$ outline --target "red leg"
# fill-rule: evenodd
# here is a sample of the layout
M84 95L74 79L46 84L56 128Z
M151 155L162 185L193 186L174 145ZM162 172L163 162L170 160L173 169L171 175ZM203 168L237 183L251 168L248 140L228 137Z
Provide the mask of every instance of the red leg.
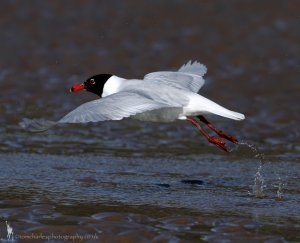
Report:
M214 144L223 150L227 152L229 152L225 145L225 142L221 139L210 136L206 133L206 132L195 119L191 118L186 118L186 120L194 125L209 142Z
M231 135L227 134L222 131L217 129L218 128L215 128L213 124L212 125L209 121L208 122L204 116L198 116L199 119L204 123L219 136L228 140L234 143L238 144L238 140L234 137Z

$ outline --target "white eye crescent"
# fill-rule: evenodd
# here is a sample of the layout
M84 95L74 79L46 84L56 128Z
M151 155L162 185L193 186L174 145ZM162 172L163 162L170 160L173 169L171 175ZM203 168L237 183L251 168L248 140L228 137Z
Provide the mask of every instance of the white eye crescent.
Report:
M90 79L89 83L90 81L90 84L94 85L96 83L94 79Z

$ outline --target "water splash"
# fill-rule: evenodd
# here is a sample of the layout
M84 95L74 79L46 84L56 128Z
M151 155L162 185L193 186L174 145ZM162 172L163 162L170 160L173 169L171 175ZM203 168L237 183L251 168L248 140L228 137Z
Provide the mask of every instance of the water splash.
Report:
M238 143L240 144L238 145L244 145L251 149L251 150L254 154L254 158L258 158L259 160L259 165L257 171L254 176L254 184L252 187L252 193L255 197L260 198L264 197L264 190L266 186L263 175L262 174L262 170L265 158L264 159L264 154L259 152L259 150L253 145L243 141L242 141Z
M238 143L240 144L238 145L243 145L249 148L254 154L254 158L260 159L259 160L259 164L257 170L257 171L254 176L254 184L252 187L252 193L248 191L249 195L253 195L258 198L262 198L265 196L264 191L266 187L266 184L263 175L262 170L263 172L263 166L266 166L265 155L259 151L257 147L252 144L247 143L247 142L242 141ZM273 186L277 188L276 197L276 201L280 201L284 200L283 196L283 192L284 188L286 185L282 180L276 170L274 173L277 174L278 180L278 184L277 184Z
M254 154L254 158L258 158L260 162L261 167L264 162L265 160L264 154L259 152L258 148L252 144L246 143L248 142L240 141L239 140L239 145L244 145L251 149L251 150Z
M262 164L261 166L260 164L254 178L254 185L252 187L252 191L255 197L261 198L264 197L264 188L267 186L264 183L264 179L261 173L262 168Z

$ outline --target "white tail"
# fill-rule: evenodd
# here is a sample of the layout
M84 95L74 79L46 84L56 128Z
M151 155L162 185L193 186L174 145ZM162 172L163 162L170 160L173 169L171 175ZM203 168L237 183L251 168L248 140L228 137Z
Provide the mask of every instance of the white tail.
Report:
M245 116L243 114L226 109L226 108L219 105L211 101L211 102L207 104L208 111L207 112L218 115L224 117L236 120L241 120L245 119Z
M236 112L232 111L222 107L224 109L217 110L211 113L224 117L236 120L241 120L245 119L245 116L243 114Z
M236 120L241 120L245 119L245 116L243 114L229 110L206 98L200 95L197 95L197 98L192 100L194 101L190 104L189 103L189 108L192 110L197 110L201 113L205 113L218 115L224 117Z

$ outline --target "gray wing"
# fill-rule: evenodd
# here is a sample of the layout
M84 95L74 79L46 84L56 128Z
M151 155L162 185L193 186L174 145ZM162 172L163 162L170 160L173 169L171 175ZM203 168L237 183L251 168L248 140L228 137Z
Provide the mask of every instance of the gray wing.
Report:
M88 102L80 106L63 117L58 123L80 123L95 122L109 120L120 120L124 118L148 111L168 107L171 105L157 102L153 100L136 93L132 92L119 92L94 101Z
M196 61L196 62L192 63L190 60L188 63L183 65L177 72L168 71L154 72L147 74L144 78L145 81L150 80L153 82L161 82L174 87L191 91L197 93L202 86L203 86L205 81L204 81L203 77L208 69L203 65Z
M63 118L56 122L43 119L30 119L24 118L20 123L21 127L31 132L43 132L60 123L79 123L96 122L108 120L120 120L127 117L134 116L138 114L144 114L138 118L144 117L144 120L148 111L159 110L166 108L182 108L182 102L186 103L188 101L183 97L176 102L167 96L163 97L161 89L156 92L152 92L147 88L142 89L120 92L83 104L67 114ZM176 97L180 97L179 93Z

